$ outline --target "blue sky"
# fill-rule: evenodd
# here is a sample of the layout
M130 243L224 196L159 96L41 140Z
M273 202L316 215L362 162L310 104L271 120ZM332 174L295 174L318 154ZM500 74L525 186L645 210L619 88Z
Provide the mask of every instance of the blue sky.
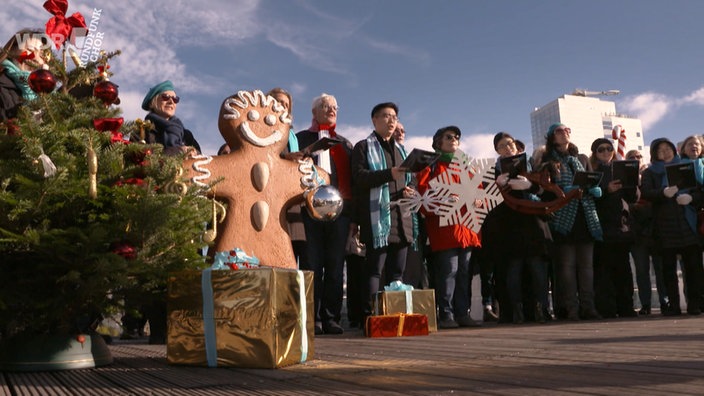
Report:
M340 107L337 130L355 143L371 132L370 109L379 102L394 101L400 106L399 115L407 131L407 146L429 149L432 135L439 127L453 124L462 128L462 149L474 157L495 157L491 138L497 131L507 131L530 145L530 111L578 88L596 91L619 89L622 94L605 98L615 101L619 112L642 118L646 143L665 135L675 142L704 129L704 53L702 49L704 2L693 0L490 1L404 0L305 1L301 0L184 0L120 1L70 0L68 14L78 11L90 22L94 8L101 10L96 29L104 35L102 50L122 50L123 54L111 65L112 81L119 85L125 119L145 117L139 105L149 87L167 78L173 81L182 100L176 113L193 132L208 155L214 153L223 141L217 129L217 113L222 100L240 90L269 89L278 85L294 93L294 128L301 131L311 124L311 99L323 92L336 96ZM0 34L8 39L23 27L42 27L51 15L42 8L43 0L14 0L0 8Z

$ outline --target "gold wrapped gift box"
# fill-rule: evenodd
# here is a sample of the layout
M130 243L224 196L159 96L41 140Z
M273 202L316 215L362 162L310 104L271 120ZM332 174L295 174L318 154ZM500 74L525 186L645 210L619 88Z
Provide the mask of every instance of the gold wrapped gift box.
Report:
M260 269L191 271L181 272L170 277L168 291L168 324L167 357L169 363L204 366L221 366L251 368L274 368L295 364L311 359L314 353L314 323L313 272L273 268Z
M378 292L374 299L374 309L373 311L375 315L389 315L398 313L411 314L413 313L426 315L428 319L428 325L429 331L433 332L437 331L436 310L434 290L430 289L418 289L409 291L386 291Z

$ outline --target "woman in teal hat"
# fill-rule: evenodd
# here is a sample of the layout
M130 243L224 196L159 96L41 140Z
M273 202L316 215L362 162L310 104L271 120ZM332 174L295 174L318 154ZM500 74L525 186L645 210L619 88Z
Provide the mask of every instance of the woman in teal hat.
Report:
M200 147L190 130L186 129L180 119L175 116L176 109L180 99L176 94L172 81L166 80L152 87L146 95L142 103L142 108L150 113L144 118L155 126L148 134L147 142L152 144L157 143L163 145L165 154L173 155L188 152L191 147L196 149L200 154Z

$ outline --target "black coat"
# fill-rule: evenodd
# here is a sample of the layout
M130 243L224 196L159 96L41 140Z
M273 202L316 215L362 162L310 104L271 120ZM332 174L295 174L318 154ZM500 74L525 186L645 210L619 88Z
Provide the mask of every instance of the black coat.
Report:
M14 83L4 72L0 72L0 122L10 119L15 118L20 105L22 104L22 99L21 92Z
M612 193L608 193L608 185L613 180L611 165L606 165L602 164L597 167L596 171L602 172L603 174L600 184L602 191L602 197L595 199L596 207L603 233L605 243L616 242L625 242L632 243L635 237L634 228L634 221L627 204L636 202L637 195L635 189L621 189Z
M369 247L373 246L372 239L370 203L370 190L385 183L389 183L389 195L392 202L403 197L403 192L406 186L406 181L405 177L394 179L390 168L401 165L403 159L401 153L396 148L392 141L383 141L376 132L375 135L380 143L384 153L387 169L376 171L370 170L367 154L368 150L366 138L355 145L352 154L352 173L353 191L355 195L355 202L359 205L355 208L356 220L360 226L361 240ZM400 207L392 204L390 211L391 216L391 228L388 243L413 243L413 225L412 216L403 216Z
M658 243L658 247L667 248L677 248L695 245L699 244L699 237L690 226L685 216L685 208L677 203L675 197L668 198L663 194L663 190L666 186L663 182L663 174L655 172L652 166L643 172L641 182L641 188L642 198L652 203L652 211L653 215L652 232L653 240ZM691 192L694 199L693 204L701 200L701 194L698 192Z

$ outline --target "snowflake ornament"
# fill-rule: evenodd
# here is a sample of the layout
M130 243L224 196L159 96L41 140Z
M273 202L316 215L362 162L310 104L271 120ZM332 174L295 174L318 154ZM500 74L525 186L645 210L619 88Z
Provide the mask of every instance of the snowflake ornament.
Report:
M424 194L401 199L397 201L405 213L417 212L422 207L440 217L440 226L462 225L475 232L479 231L487 214L502 202L503 198L499 189L494 180L494 167L493 160L487 159L475 159L458 150L447 170L429 181L429 187Z

